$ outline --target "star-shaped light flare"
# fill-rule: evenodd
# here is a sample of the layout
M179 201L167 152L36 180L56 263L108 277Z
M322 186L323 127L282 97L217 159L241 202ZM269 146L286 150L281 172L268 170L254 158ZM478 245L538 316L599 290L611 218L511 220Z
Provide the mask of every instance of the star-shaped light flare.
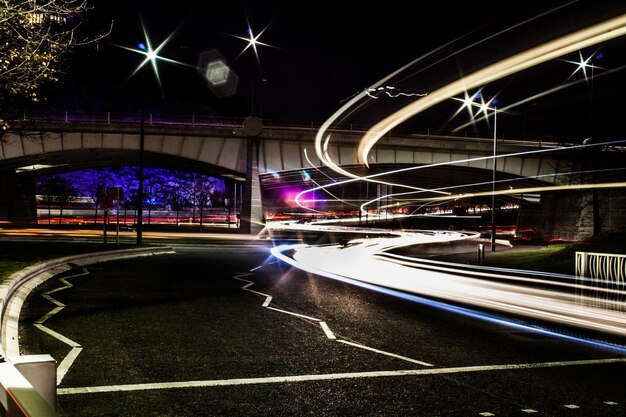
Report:
M568 78L568 79L575 75L578 71L582 72L586 81L588 81L587 68L595 69L596 68L601 68L590 63L596 54L595 52L587 58L583 58L582 54L579 50L579 62L565 60L563 61L576 65L576 68Z
M247 23L248 29L247 28L248 37L239 36L235 35L230 35L247 42L246 46L244 48L237 56L233 62L237 60L243 53L250 48L252 48L254 52L257 62L260 68L260 60L257 48L257 46L275 47L273 46L259 41L259 39L263 34L269 27L269 24L262 30L257 34L255 36L254 33L249 22Z
M497 100L495 97L489 100L485 101L481 91L479 91L470 96L465 90L463 98L453 98L453 99L462 103L461 105L450 119L454 118L457 115L464 109L467 109L470 116L470 120L473 125L477 119L488 119L488 114L490 110L495 111L495 107L490 107L490 104L495 106ZM477 112L474 112L474 107L478 108ZM481 113L483 114L482 118L480 117Z
M144 60L139 64L131 74L129 78L133 76L147 64L150 63L160 88L161 86L161 82L157 64L157 60L160 60L181 65L186 65L182 63L159 55L159 53L164 46L169 42L176 32L175 31L168 35L166 39L155 48L152 47L152 42L142 21L141 23L143 32L144 33L145 43L141 43L138 45L139 49L129 47L120 45L115 45L117 46L130 51L141 54L145 56Z

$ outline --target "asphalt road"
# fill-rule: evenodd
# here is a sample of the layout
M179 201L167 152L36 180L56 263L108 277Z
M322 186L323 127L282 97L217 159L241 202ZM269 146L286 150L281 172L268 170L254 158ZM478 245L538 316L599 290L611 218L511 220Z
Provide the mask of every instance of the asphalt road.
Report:
M268 258L267 244L229 243L176 248L176 254L104 263L69 273L65 280L52 279L29 297L23 310L20 335L23 354L49 353L58 361L63 378L59 385L58 408L61 416L525 416L626 416L626 354L467 317L290 269ZM57 305L41 295L46 294L66 307L41 323L53 332L45 332L32 326Z

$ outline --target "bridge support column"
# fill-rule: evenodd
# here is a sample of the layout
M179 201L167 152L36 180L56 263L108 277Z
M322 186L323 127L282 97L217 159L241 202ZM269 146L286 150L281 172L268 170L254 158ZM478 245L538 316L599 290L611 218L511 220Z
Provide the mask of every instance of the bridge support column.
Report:
M244 122L244 133L249 137L247 148L246 181L244 186L240 219L240 233L251 234L256 234L262 231L264 227L264 220L258 164L259 144L258 136L262 131L262 125L260 119L253 117L249 117Z
M33 177L20 175L10 172L4 171L0 173L0 221L7 221L15 223L28 224L32 224L37 222L37 216L35 196L35 183Z

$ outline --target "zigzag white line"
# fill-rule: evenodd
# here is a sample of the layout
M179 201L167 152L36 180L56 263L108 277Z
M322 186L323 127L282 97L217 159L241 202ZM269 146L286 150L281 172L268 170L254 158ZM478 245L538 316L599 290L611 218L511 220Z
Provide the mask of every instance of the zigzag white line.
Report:
M67 279L81 276L88 275L89 271L83 267L83 272L78 274L58 279L66 286L58 287L40 295L52 303L56 305L56 307L47 313L34 323L35 327L62 342L68 345L72 348L70 351L61 362L57 368L57 385L59 385L77 357L83 349L81 345L59 333L43 325L43 323L65 308L65 304L64 304L49 295L49 294L74 287Z
M246 283L241 288L246 291L265 297L262 307L282 313L295 316L319 323L320 326L325 335L328 339L333 340L355 347L391 357L419 365L432 367L432 364L403 356L373 348L352 342L338 339L326 322L320 319L285 310L280 309L270 306L272 300L272 296L256 291L249 289L255 282L241 278L253 275L255 274L253 272L261 268L263 266L259 266L252 269L247 273L238 273L233 276L233 278Z
M406 361L418 364L425 366L431 367L435 365L429 363L398 355L392 353L386 352L376 349L362 345L344 340L338 340L338 342L342 343L359 348L382 354L400 359Z

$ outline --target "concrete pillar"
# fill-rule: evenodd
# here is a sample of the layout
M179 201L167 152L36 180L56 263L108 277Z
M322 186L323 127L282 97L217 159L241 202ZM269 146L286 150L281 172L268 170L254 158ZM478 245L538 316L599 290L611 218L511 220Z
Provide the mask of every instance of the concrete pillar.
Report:
M264 227L264 220L258 164L259 144L259 136L262 131L262 125L261 120L255 117L249 117L244 122L243 129L245 134L248 138L246 172L246 181L243 192L242 201L242 206L240 222L240 233L251 234L258 234Z
M37 216L35 196L35 182L32 176L24 174L16 174L13 172L2 171L0 174L0 221L9 221L15 223L32 224L37 222Z

